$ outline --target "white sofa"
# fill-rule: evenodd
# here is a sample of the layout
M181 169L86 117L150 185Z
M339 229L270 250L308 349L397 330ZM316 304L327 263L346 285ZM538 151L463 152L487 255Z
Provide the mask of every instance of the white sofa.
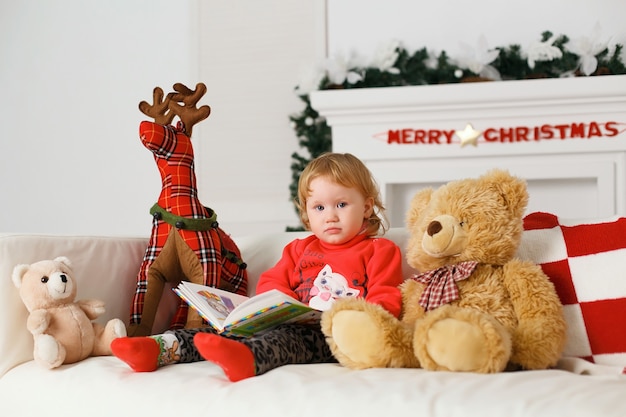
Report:
M337 364L291 365L274 370L264 375L234 383L228 381L218 367L206 362L172 365L151 373L135 373L114 357L89 358L81 362L51 370L42 369L32 361L32 336L26 329L27 313L11 280L11 271L15 265L65 255L73 261L78 282L79 298L100 298L107 302L107 311L100 321L116 317L126 320L138 270L148 238L2 235L0 239L0 411L1 417L58 415L69 416L221 416L346 416L461 416L465 417L560 416L626 416L626 376L613 373L586 375L584 362L569 362L572 372L561 369L504 373L489 375L466 373L430 372L420 369L372 369L356 371L344 368ZM251 290L260 272L278 260L284 244L303 233L284 233L235 238L249 267ZM173 308L174 294L162 306L158 324L162 330ZM386 234L404 249L407 233L402 229L393 229ZM405 264L405 276L412 272Z

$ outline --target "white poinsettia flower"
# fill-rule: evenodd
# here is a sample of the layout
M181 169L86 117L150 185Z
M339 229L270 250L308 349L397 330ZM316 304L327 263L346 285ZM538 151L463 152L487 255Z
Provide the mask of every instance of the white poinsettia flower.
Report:
M397 60L399 55L398 50L400 46L400 41L396 40L393 40L389 42L381 45L376 50L370 66L378 69L382 72L388 72L394 74L400 73L399 69L394 67L394 65Z
M496 49L489 49L486 39L482 34L477 43L476 48L473 48L469 45L463 42L459 43L463 51L462 55L454 59L455 61L460 68L468 69L474 73L484 77L499 80L501 79L499 72L494 67L490 65L499 55L499 51Z
M318 90L322 80L325 75L325 71L322 65L318 64L308 68L304 71L300 77L300 81L297 85L295 91L297 95L307 95L313 91Z
M597 68L598 62L596 56L598 54L608 47L608 40L603 40L601 37L601 28L599 23L596 23L592 31L591 37L581 37L571 40L564 45L564 47L573 53L579 56L579 66L584 75L591 75Z
M363 80L363 76L359 73L354 71L349 71L347 74L346 81L347 79L348 84L355 84L360 81Z
M557 47L552 45L558 37L554 35L544 42L539 41L531 43L523 54L523 55L527 60L528 64L531 69L535 68L535 63L539 61L550 61L562 57L562 51Z
M329 80L331 84L341 85L346 81L350 84L354 84L363 79L360 73L353 70L354 66L351 61L340 55L334 57L336 58L326 60L325 67Z

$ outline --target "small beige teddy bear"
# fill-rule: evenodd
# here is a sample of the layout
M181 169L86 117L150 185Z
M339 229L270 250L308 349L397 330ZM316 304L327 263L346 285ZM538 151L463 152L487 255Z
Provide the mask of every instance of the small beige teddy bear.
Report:
M111 355L110 342L117 337L127 336L124 323L119 319L111 319L105 326L90 322L104 313L104 302L95 299L75 301L77 287L69 260L65 257L58 257L52 260L43 260L30 265L21 264L14 267L12 278L15 285L19 290L20 296L30 314L27 321L27 328L34 336L34 360L44 367L51 369L67 364L78 362L90 356L98 356Z

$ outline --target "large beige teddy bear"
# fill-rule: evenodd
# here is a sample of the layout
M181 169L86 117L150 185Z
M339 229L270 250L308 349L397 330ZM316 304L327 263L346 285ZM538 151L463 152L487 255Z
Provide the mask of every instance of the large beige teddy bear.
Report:
M77 288L69 259L65 257L59 257L52 260L43 260L29 265L21 264L14 267L12 278L29 313L27 328L34 336L34 358L37 363L49 369L56 368L61 365L78 362L90 356L110 355L110 342L117 337L126 336L125 324L120 319L112 319L104 326L90 322L105 312L103 301L87 300L75 301Z
M544 369L555 365L562 352L565 340L565 324L561 304L552 284L539 266L515 258L523 229L522 221L528 198L526 183L502 170L493 170L476 179L464 179L450 182L435 190L430 188L419 191L414 197L407 215L409 238L406 255L407 263L419 273L402 284L403 312L400 321L378 306L369 304L360 299L341 300L322 316L322 326L334 355L342 365L353 368L386 367L421 367L425 369L490 373L513 369Z

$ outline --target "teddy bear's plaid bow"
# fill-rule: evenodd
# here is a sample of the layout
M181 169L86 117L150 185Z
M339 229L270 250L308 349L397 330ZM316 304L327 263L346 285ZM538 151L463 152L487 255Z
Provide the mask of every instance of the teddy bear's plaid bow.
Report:
M453 265L446 265L437 269L414 275L413 279L426 285L418 303L427 311L434 309L442 305L453 301L459 298L459 292L455 281L459 281L468 278L477 266L478 262L472 261L468 261Z

